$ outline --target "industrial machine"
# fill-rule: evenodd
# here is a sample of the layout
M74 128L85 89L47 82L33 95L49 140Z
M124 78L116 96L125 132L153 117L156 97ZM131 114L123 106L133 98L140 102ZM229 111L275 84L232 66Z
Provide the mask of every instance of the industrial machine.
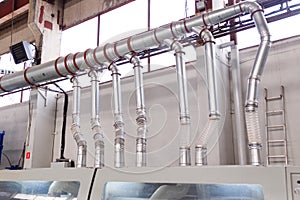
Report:
M71 160L64 157L65 137L62 137L60 144L61 155L57 162L52 163L52 168L41 168L49 167L56 149L52 143L54 137L59 138L54 134L48 134L45 130L52 131L52 119L57 124L56 117L57 105L50 101L50 94L41 95L41 91L37 90L35 96L32 100L34 109L29 116L34 118L33 122L29 120L26 148L24 170L16 171L0 171L0 199L60 199L99 200L159 199L170 200L176 199L189 200L195 199L230 200L234 199L241 200L285 200L300 200L300 167L287 166L272 166L264 167L261 156L263 140L260 132L258 106L259 99L258 95L259 85L271 43L269 30L262 9L256 2L243 2L235 5L198 16L171 23L94 49L88 49L84 52L69 55L0 78L0 93L6 92L29 86L38 87L45 82L72 75L73 91L71 123L69 129L74 140L68 154L76 162L76 168L64 168L70 166ZM226 115L222 115L220 102L227 102L219 95L217 75L218 71L215 40L212 34L207 27L246 14L250 14L258 30L261 40L247 83L246 102L244 108L242 101L238 51L234 44L228 43L226 47L231 47L231 53L233 88L236 117L235 121L238 161L240 165L207 166L207 157L212 156L209 138L215 133L214 128L223 126ZM159 151L146 151L149 142L146 106L145 102L142 66L139 53L157 47L167 47L174 52L176 63L176 70L179 111L179 127L172 126L167 132L180 135L179 143L176 147L178 151L174 160L172 156L173 148L163 156ZM201 131L198 141L191 141L192 123L188 100L187 68L184 59L184 48L179 40L192 32L196 33L200 41L198 45L203 46L203 53L200 65L205 66L208 95L208 126ZM123 118L122 99L120 72L117 60L126 60L132 65L134 73L136 113L136 123L134 140L133 157L126 148L125 122ZM113 116L113 125L115 136L110 142L101 124L109 119L109 115L100 121L99 102L109 96L99 98L99 71L110 70L112 78L112 104L106 107ZM81 89L78 73L87 70L91 85L88 97L91 115L89 120L82 120L80 113ZM153 152L159 154L159 161L172 158L169 164L164 165L160 163L155 168ZM66 131L66 111L64 111L63 135ZM50 110L51 115L41 110L39 106ZM81 121L90 122L90 126L82 126ZM38 95L43 96L43 103L38 102ZM248 138L248 155L246 151L246 134ZM227 146L217 151L221 152L228 150ZM37 123L44 118L47 123ZM94 168L89 168L92 159ZM196 67L194 77L198 76ZM131 162L125 159L131 156ZM178 166L173 166L178 159ZM243 130L247 126L247 134ZM135 163L134 167L127 163ZM173 106L168 111L174 111ZM191 108L197 107L196 103ZM220 142L218 137L215 141ZM231 144L233 139L229 138Z
M225 200L233 199L240 200L261 200L265 199L280 200L286 199L295 200L300 199L300 167L259 167L247 166L243 167L239 166L207 166L202 168L196 167L183 168L179 167L155 168L125 168L121 170L107 168L101 169L36 169L21 171L0 171L0 199L77 199L82 200L86 199L95 200L127 200L131 199L142 200L148 199L152 200L157 199L172 200L176 199L189 200L195 199L200 200L212 199Z

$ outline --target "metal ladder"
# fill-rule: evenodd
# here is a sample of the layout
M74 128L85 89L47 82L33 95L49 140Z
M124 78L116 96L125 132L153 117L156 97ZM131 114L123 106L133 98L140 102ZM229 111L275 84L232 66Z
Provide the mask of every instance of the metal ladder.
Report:
M267 165L276 165L274 164L283 165L288 165L288 158L287 141L286 124L285 109L284 86L281 86L281 94L278 96L268 97L268 89L265 88L265 99L266 105L265 120L266 142L266 147Z

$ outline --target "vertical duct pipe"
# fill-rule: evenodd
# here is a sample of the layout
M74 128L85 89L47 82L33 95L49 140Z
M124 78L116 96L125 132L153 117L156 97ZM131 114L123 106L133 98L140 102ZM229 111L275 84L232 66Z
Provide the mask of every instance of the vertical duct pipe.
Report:
M242 92L241 74L240 70L239 51L237 45L232 45L231 48L231 66L232 88L234 108L234 114L235 124L236 134L237 150L239 165L246 165L247 163L246 141L246 130L245 117L243 109Z
M136 152L136 165L137 167L141 167L146 166L146 146L147 124L147 120L144 94L143 73L142 71L143 67L139 58L133 54L127 54L125 57L133 64L135 84L136 96L136 112L137 116L136 121L138 127L137 128Z
M190 117L188 100L187 87L186 69L185 62L183 57L185 54L184 50L183 52L183 47L179 42L175 40L170 40L168 39L164 41L170 48L170 49L175 51L176 67L178 87L179 104L180 120L180 137L181 135L179 150L179 165L182 166L190 166L191 164L190 145Z
M115 63L112 62L108 67L108 68L111 72L112 79L113 93L113 100L114 118L115 124L114 122L115 134L115 148L114 163L115 167L120 168L125 166L124 146L125 144L125 135L123 118L122 107L121 93L120 78L121 74L119 72L117 67Z
M98 74L96 70L92 70L88 73L91 78L91 127L95 144L95 150L94 167L96 168L100 168L104 167L104 140L103 131L100 125L99 110L99 81Z
M72 120L71 131L76 142L77 146L77 159L76 166L77 168L86 167L86 161L87 145L86 140L85 140L83 135L80 131L80 94L81 88L79 85L78 77L77 76L73 76L71 80L73 84L73 105Z
M260 133L259 121L258 110L258 96L259 84L261 76L263 72L271 44L270 35L267 25L267 23L262 11L259 5L255 3L247 2L242 4L247 12L251 14L252 19L254 20L259 33L261 37L261 42L255 59L254 64L249 76L248 80L246 97L245 108L245 113L246 123L248 135L248 140L250 152L250 159L251 165L261 165L261 157L260 157L262 145L262 141Z
M198 34L202 41L202 45L204 46L205 60L205 65L207 82L208 92L209 114L209 119L208 126L201 132L198 145L196 145L195 150L195 164L198 166L207 165L207 141L209 136L215 129L218 125L217 121L219 121L220 117L217 86L216 69L215 47L215 43L214 38L211 32L206 28L201 29L200 27L194 27L193 30L196 34Z
M154 29L135 35L123 39L112 44L108 43L103 46L93 49L88 49L84 52L74 54L70 54L64 57L45 63L8 75L1 77L0 82L0 93L7 92L30 85L36 87L39 83L59 78L88 68L94 64L109 62L109 63L123 55L133 52L140 52L151 47L160 45L164 40L180 38L185 34L191 32L193 27L207 27L242 15L248 13L254 21L261 38L260 44L253 67L248 80L245 110L249 144L251 155L251 165L257 165L261 164L259 153L261 149L261 139L259 127L257 110L258 104L258 87L268 54L271 43L270 39L270 35L265 17L264 17L262 8L255 2L244 1L237 4L225 8L202 14L202 15L164 25Z

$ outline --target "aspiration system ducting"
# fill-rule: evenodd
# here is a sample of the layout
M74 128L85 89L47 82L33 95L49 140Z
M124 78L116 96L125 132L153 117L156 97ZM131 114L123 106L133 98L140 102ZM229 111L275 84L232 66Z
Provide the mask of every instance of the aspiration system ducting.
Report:
M104 136L103 131L100 125L99 108L99 79L97 70L91 69L89 73L88 74L91 78L91 129L93 134L93 138L95 143L95 150L94 167L96 168L100 168L104 167Z
M215 43L214 38L211 32L206 28L197 27L193 27L193 31L198 34L202 41L204 48L205 66L208 92L209 114L209 120L207 125L201 133L199 139L198 143L195 148L195 166L207 165L207 144L209 136L215 131L219 131L217 129L220 119L219 105L218 98L219 100L217 86L218 84L216 75L217 71L215 51Z
M73 84L73 105L72 120L71 131L76 142L77 146L77 159L76 166L77 168L86 167L86 161L87 147L87 143L83 135L80 131L80 104L81 88L79 84L78 78L77 76L73 76L71 80Z
M166 44L170 47L171 50L175 51L174 56L175 56L176 64L176 68L178 88L179 107L180 121L180 137L179 152L179 165L182 166L190 166L191 164L190 145L190 125L191 127L188 99L187 86L186 67L184 59L185 52L183 51L183 47L178 41L174 40L167 39L163 42Z
M112 62L108 67L108 68L111 72L112 79L113 95L113 109L114 119L115 137L115 142L114 147L115 145L114 153L115 151L114 159L114 163L115 167L120 168L125 166L125 151L124 153L125 138L124 123L123 118L122 103L121 92L120 77L121 75L116 64Z
M129 62L133 64L134 76L135 83L136 103L136 112L137 116L136 120L137 126L136 152L136 165L137 167L141 167L146 166L147 162L146 157L146 146L147 124L147 120L145 102L144 92L143 73L142 71L143 67L140 60L136 55L132 54L129 54L125 56L129 61Z
M261 38L260 44L253 67L248 80L246 102L245 106L247 123L249 146L251 149L251 164L255 165L260 164L259 155L261 147L261 137L259 132L257 108L258 106L258 86L264 67L270 46L270 35L265 17L261 8L257 3L245 1L222 9L212 11L201 15L175 22L138 34L129 37L113 43L108 43L103 46L92 49L88 49L84 52L74 54L70 54L64 57L60 57L55 60L31 67L13 74L6 75L0 78L0 93L6 92L27 86L37 86L41 83L69 75L74 75L77 71L81 71L90 68L95 68L106 63L110 63L118 59L123 57L129 53L139 52L156 46L162 45L166 39L175 39L180 38L186 34L192 32L192 27L205 27L216 24L237 17L246 13L250 14L255 23Z

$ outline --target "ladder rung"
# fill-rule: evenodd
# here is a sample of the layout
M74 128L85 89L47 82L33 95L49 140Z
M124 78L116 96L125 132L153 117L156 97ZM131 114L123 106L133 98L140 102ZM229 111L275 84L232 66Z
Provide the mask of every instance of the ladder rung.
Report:
M266 157L271 158L286 158L288 156L284 155L269 155Z
M280 142L286 143L286 141L284 140L269 140L266 142L271 143L282 143Z
M272 110L274 111L269 111L265 113L268 115L276 115L283 114L284 110Z
M265 126L269 129L284 129L285 128L285 124L281 124L279 125L273 125Z
M266 97L266 101L270 101L279 100L282 98L282 95L278 96L270 97Z

